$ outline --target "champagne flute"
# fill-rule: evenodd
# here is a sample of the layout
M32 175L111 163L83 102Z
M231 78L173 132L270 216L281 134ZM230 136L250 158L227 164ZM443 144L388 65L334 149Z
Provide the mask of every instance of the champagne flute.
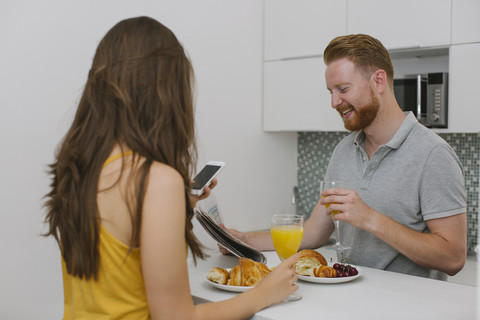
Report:
M342 251L352 248L342 244L340 238L340 220L335 220L334 216L341 212L336 210L331 212L331 216L333 220L335 225L336 235L336 243L330 246L325 247L328 249L333 249L338 251ZM320 186L320 195L324 191L328 189L335 188L348 188L348 182L345 180L328 180L324 181L321 181ZM324 205L327 209L329 207L330 203ZM321 195L322 199L324 197Z
M271 225L271 237L276 251L281 261L283 261L298 251L302 241L304 231L303 226L304 218L300 215L278 214L280 215L273 215ZM301 295L297 294L292 294L287 297L286 301L292 301L302 299Z

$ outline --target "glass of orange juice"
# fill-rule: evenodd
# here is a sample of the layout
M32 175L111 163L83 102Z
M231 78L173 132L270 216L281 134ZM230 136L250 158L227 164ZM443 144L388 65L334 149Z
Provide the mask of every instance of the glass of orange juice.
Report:
M283 261L298 251L300 247L303 238L304 228L303 229L304 218L302 215L284 214L279 214L277 215L273 215L270 229L272 241L276 251L281 261ZM294 301L302 298L301 294L295 293L289 295L284 301Z
M302 241L304 229L303 228L304 218L300 215L278 214L280 215L273 215L270 232L271 231L272 242L279 257L282 261L294 254L299 250Z
M333 220L335 225L336 237L336 243L325 248L329 249L333 249L339 251L350 249L350 247L342 244L340 240L340 221L333 219L335 215L342 211L335 210L331 212L331 216ZM328 180L324 181L321 181L320 186L320 194L323 199L322 192L328 189L337 188L345 189L348 188L348 182L345 180ZM327 209L330 205L330 203L324 205Z

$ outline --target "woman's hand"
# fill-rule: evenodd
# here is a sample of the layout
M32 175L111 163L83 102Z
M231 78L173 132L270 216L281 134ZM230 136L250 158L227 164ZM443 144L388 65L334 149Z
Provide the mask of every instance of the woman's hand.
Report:
M203 192L201 196L198 196L190 194L189 197L189 201L192 208L195 208L197 204L198 201L208 198L212 189L214 189L218 182L216 178L213 178L209 186L205 186L203 189ZM193 184L193 181L191 181L191 184Z
M301 255L296 253L284 261L268 274L256 285L255 289L261 290L263 292L261 296L264 300L265 306L266 307L284 300L291 294L298 290L298 285L294 283L298 280L295 274L295 263Z

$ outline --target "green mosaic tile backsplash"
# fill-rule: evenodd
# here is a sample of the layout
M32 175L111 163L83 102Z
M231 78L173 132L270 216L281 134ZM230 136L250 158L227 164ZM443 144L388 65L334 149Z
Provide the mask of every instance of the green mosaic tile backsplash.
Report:
M298 212L308 217L312 211L319 197L319 183L323 178L332 152L337 143L349 133L343 132L299 132L297 137L298 141L297 154L298 152L298 183L297 206ZM440 133L439 135L449 143L457 154L463 166L465 177L465 185L467 193L468 237L468 246L470 253L477 244L478 231L479 195L480 161L480 133Z

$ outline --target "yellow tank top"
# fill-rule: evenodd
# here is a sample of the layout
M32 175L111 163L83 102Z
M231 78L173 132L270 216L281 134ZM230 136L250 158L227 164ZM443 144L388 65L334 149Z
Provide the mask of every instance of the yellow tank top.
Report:
M128 247L110 234L101 225L99 250L100 256L100 264L97 280L85 280L68 274L63 259L62 264L64 288L64 319L96 319L100 320L107 319L150 319L148 306L141 267L141 260L139 248L134 248L132 252L127 255Z
M93 279L87 280L74 277L67 272L65 263L62 258L62 265L64 289L64 320L94 319L98 320L129 319L142 320L150 318L141 266L140 248L135 248L127 255L129 247L114 237L100 223L99 245L100 262L97 281Z

